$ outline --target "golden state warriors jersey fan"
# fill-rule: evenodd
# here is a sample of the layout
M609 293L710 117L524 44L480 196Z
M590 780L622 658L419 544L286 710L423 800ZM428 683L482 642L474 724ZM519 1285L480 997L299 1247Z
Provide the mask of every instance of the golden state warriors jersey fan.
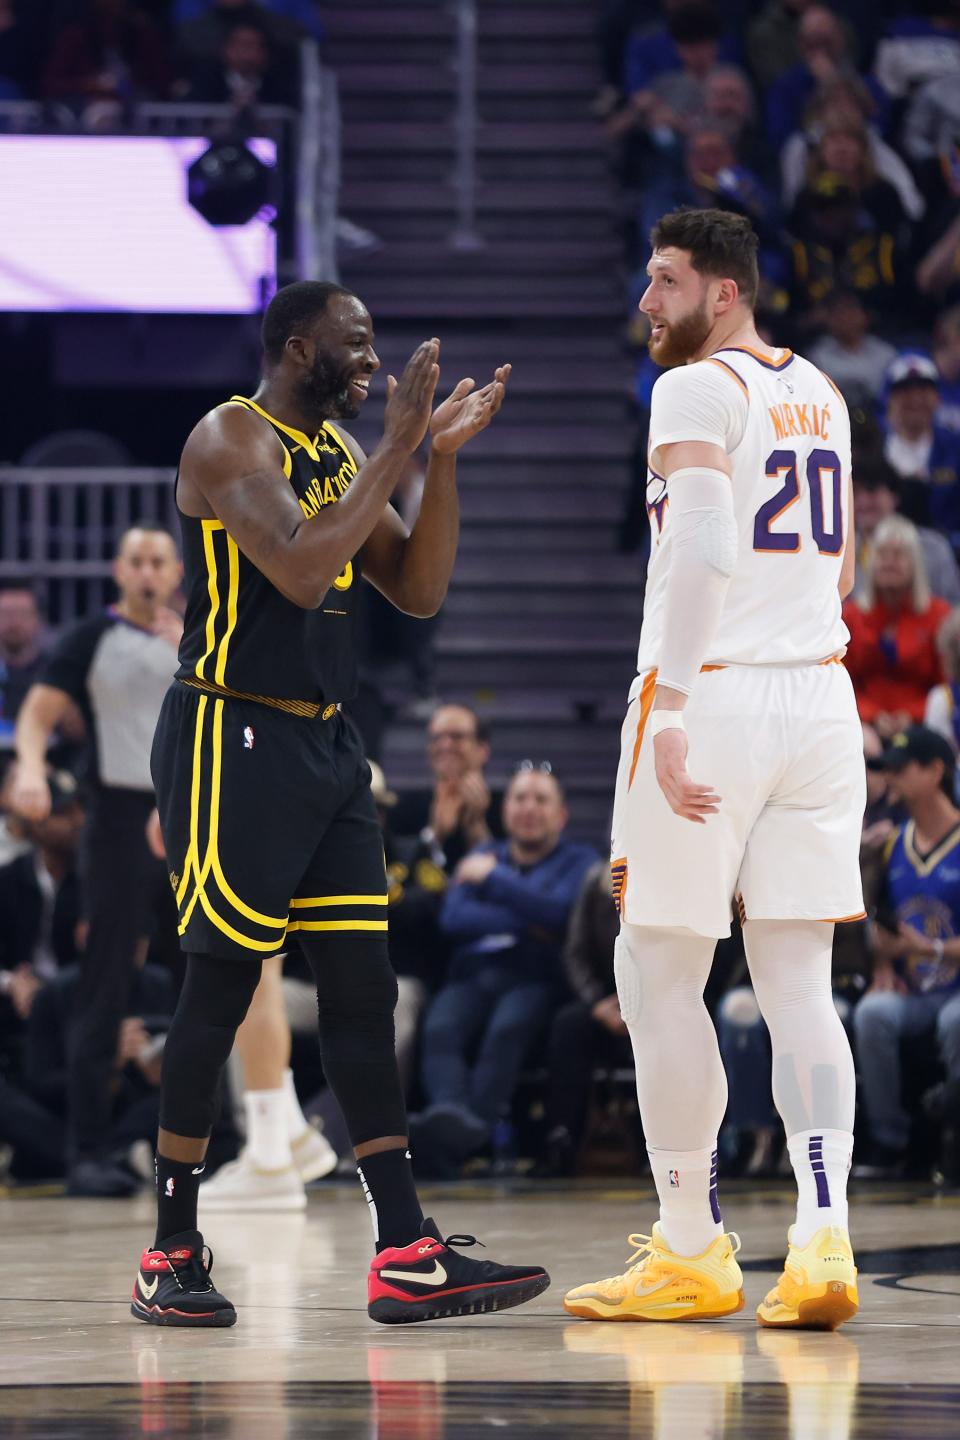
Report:
M171 884L177 900L181 946L187 952L254 957L278 952L298 930L386 931L386 884L380 832L359 736L339 707L356 692L357 670L355 638L359 558L348 564L315 611L289 602L242 553L220 521L181 514L187 608L176 679L164 702L153 748L152 764ZM282 424L252 400L234 396L230 402L257 412L272 427L283 449L277 453L304 514L313 524L348 491L358 466L339 432L329 422L313 438Z

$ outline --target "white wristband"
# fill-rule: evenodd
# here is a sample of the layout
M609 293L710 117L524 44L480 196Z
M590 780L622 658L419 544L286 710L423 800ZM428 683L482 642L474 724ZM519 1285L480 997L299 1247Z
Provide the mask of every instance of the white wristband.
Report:
M650 722L651 734L655 736L664 730L672 728L685 730L682 712L675 710L656 710L652 713Z

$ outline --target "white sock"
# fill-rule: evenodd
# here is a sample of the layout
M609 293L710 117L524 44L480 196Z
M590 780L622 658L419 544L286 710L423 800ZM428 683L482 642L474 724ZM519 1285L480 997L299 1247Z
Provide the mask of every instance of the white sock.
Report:
M701 1254L724 1232L717 1197L717 1151L709 1149L688 1151L655 1150L647 1148L660 1203L660 1229L669 1248L679 1255L692 1256Z
M788 1149L798 1188L797 1220L794 1229L793 1243L800 1248L805 1245L822 1226L836 1226L846 1229L848 1224L848 1211L846 1189L853 1148L853 1136L851 1132L829 1129L799 1131L788 1139Z
M247 1150L254 1165L260 1169L277 1170L289 1167L292 1161L287 1125L287 1096L284 1088L274 1090L246 1091L244 1097L247 1127Z
M287 1133L288 1140L292 1143L298 1140L308 1128L308 1123L302 1111L295 1087L292 1069L288 1067L284 1072L283 1082L285 1102Z

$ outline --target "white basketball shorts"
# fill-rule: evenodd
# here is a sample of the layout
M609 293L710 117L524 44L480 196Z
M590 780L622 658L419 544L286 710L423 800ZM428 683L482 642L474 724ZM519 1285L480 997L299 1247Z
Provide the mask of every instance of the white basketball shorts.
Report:
M630 703L623 727L614 807L611 860L615 895L623 920L634 925L688 928L706 936L723 937L730 933L732 903L738 902L742 918L847 921L864 917L858 850L866 797L862 732L849 674L839 661L801 667L729 666L702 672L683 712L689 743L688 770L693 780L711 786L721 798L719 812L700 825L674 815L654 776L653 740L647 722L657 674L650 671L637 698Z

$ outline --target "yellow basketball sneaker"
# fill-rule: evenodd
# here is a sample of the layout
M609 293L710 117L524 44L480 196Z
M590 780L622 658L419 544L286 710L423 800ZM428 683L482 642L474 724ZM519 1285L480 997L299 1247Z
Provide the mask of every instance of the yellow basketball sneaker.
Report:
M622 1275L578 1287L567 1293L563 1303L567 1313L587 1319L647 1321L704 1320L734 1314L744 1307L743 1278L735 1257L741 1245L737 1235L721 1234L702 1254L691 1258L673 1253L667 1246L658 1223L654 1224L652 1236L630 1235L627 1242L636 1248Z
M804 1247L796 1247L793 1242L794 1228L788 1232L789 1247L784 1270L775 1286L757 1308L757 1317L761 1325L771 1327L825 1329L833 1330L856 1313L859 1307L857 1271L847 1230L839 1227L826 1226L818 1230Z

